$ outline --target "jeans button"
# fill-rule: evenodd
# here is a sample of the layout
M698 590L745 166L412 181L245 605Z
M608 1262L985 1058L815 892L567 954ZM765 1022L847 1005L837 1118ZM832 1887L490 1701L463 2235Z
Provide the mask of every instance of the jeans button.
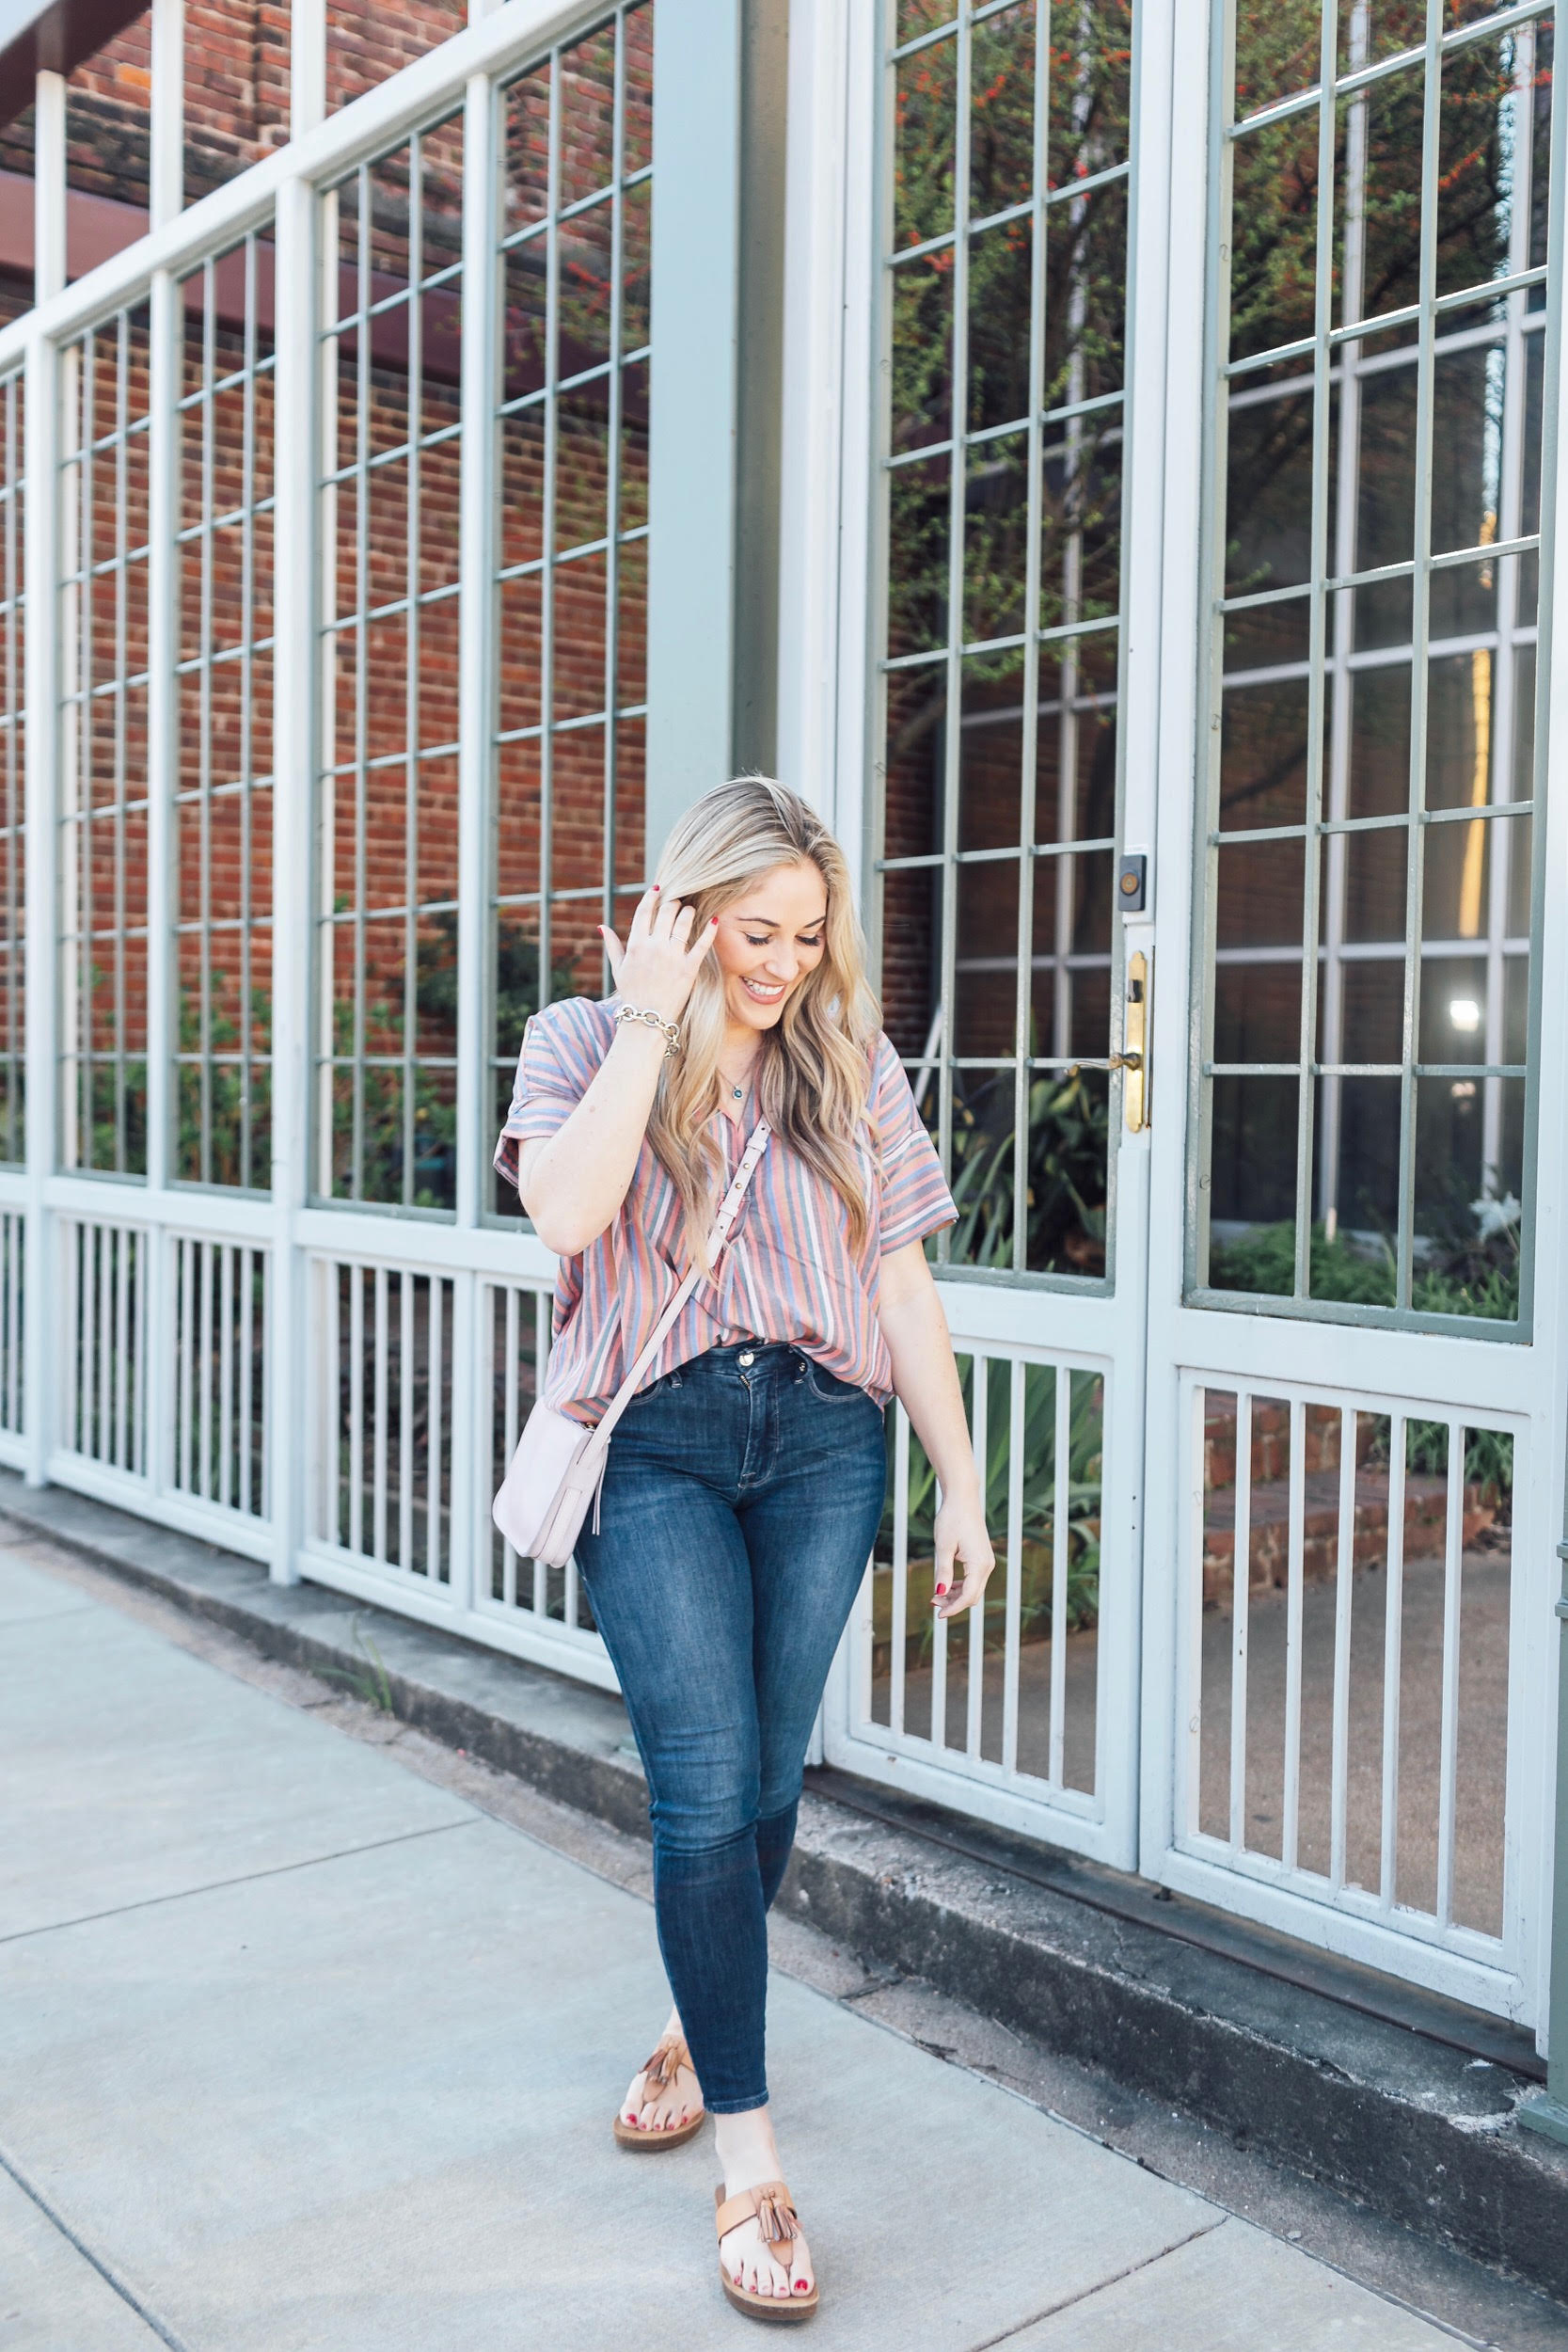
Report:
M752 1351L745 1350L738 1355L737 1362L741 1368L751 1368L754 1361L754 1357Z

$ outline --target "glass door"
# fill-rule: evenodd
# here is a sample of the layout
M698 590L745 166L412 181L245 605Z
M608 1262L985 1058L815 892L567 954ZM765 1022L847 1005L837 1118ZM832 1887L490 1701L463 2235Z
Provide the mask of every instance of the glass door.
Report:
M1194 237L1172 233L1169 383L1194 438L1167 454L1167 535L1198 547L1197 592L1166 607L1167 676L1189 629L1192 683L1166 699L1161 818L1165 880L1191 871L1190 945L1166 935L1165 999L1186 960L1187 1103L1157 1124L1152 1182L1144 1867L1174 1884L1500 2011L1532 2012L1543 1824L1530 1770L1546 1703L1528 1625L1544 1622L1560 1518L1557 1317L1535 1314L1543 1187L1538 1162L1547 561L1558 269L1551 162L1553 8L1423 0L1229 0L1191 32L1175 114L1209 127L1175 156L1171 216L1208 223L1200 301Z
M891 1413L889 1507L830 1718L829 1756L922 1793L1129 1864L1135 1857L1137 1580L1145 1265L1143 1071L1126 1068L1129 976L1147 1009L1147 896L1121 883L1126 843L1149 841L1151 762L1131 752L1125 713L1157 707L1157 639L1129 640L1133 492L1158 500L1158 402L1136 403L1134 371L1158 388L1158 339L1128 307L1137 239L1161 230L1159 169L1147 192L1140 120L1165 102L1141 66L1141 13L1121 0L1065 12L1032 0L887 0L866 72L879 87L877 166L862 221L877 342L869 484L871 513L869 905L886 1021L948 1171L960 1216L937 1251L997 1539L999 1565L984 1610L951 1627L932 1623L930 1568L934 1479L901 1412Z

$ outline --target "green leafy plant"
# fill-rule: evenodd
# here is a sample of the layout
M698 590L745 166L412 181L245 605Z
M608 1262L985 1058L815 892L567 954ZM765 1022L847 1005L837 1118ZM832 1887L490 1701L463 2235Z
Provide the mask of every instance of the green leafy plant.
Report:
M1081 1071L1037 1074L1028 1089L1027 1263L1032 1269L1098 1273L1104 1269L1108 1096ZM954 1102L951 1187L959 1216L949 1244L954 1261L974 1266L1011 1266L1013 1260L1014 1127L1012 1080L1007 1075L970 1104Z

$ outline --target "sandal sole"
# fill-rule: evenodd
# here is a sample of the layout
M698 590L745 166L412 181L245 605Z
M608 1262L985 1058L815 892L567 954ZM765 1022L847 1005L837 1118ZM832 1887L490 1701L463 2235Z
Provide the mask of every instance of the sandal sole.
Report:
M618 2145L642 2153L663 2153L687 2143L700 2131L706 2119L706 2113L704 2109L692 2120L669 2131L646 2131L626 2125L619 2116L612 2120L612 2134Z

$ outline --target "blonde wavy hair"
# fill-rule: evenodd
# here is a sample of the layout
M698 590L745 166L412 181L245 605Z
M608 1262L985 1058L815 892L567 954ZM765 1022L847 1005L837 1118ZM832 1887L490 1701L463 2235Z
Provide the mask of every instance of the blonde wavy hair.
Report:
M863 1246L869 1218L858 1135L868 1104L872 1048L879 1026L879 1010L864 976L864 946L844 850L816 812L793 790L761 775L746 775L712 787L690 807L668 835L656 871L662 896L695 907L693 933L745 895L758 877L781 866L808 862L817 866L827 891L824 953L820 963L789 992L781 1021L763 1034L756 1080L757 1105L772 1130L838 1193L847 1210L852 1247ZM707 1127L721 1102L720 1054L725 1032L724 979L715 959L703 963L681 1022L684 1051L664 1065L647 1135L682 1200L689 1258L702 1265L723 1165Z

